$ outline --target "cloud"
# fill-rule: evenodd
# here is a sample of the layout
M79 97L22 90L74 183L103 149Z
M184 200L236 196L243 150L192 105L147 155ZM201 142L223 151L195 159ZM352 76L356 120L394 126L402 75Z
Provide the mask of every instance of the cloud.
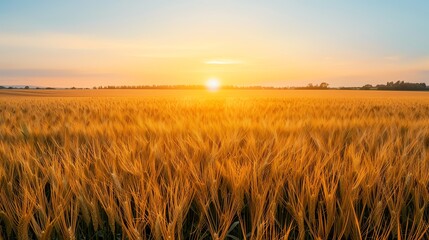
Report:
M401 60L401 57L399 56L393 55L395 56L385 56L384 59L388 61L397 61Z
M95 77L111 77L115 75L110 73L102 73L88 72L72 70L58 69L0 69L0 77L9 78L21 78L30 77L34 78L41 77Z
M103 49L118 48L122 48L133 47L135 43L114 40L102 39L92 37L77 35L70 34L52 33L26 33L18 34L2 33L0 36L0 46L19 47L42 48L67 49L91 49L98 50Z
M243 62L239 60L225 59L211 59L213 60L208 60L204 62L205 64L214 65L228 65L243 64Z
M146 54L150 57L157 54L164 56L166 53L175 52L180 53L192 51L193 52L197 52L208 48L207 44L203 45L187 44L180 43L173 44L164 41L149 41L142 39L130 39L108 38L103 38L85 35L62 33L45 33L0 33L0 47L36 48L47 49L80 50L91 50L114 51L136 54L137 53L142 53Z

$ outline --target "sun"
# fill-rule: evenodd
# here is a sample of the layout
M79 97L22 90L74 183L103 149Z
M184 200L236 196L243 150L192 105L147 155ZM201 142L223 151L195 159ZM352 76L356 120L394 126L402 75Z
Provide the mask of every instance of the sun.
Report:
M218 79L216 78L211 78L207 80L206 84L206 88L211 91L215 91L219 89L220 87L220 83Z

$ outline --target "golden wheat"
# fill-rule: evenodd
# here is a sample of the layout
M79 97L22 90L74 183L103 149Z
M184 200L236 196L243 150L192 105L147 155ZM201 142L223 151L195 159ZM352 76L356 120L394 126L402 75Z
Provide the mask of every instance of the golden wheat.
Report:
M388 93L347 93L330 91L322 93L312 91L299 94L292 91L276 91L217 93L201 93L185 96L184 92L167 94L164 90L159 96L152 92L149 96L138 96L134 91L131 97L112 96L52 98L28 97L0 97L0 236L5 239L73 239L102 237L113 239L389 239L428 239L429 217L429 98L422 94Z

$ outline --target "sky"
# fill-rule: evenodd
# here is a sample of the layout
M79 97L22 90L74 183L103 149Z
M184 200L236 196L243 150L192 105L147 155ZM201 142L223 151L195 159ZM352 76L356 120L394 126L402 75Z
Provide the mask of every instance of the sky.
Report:
M328 82L332 86L361 86L365 84L381 84L390 81L429 82L429 1L369 0L350 1L330 0L291 1L287 0L237 0L117 1L113 0L95 1L74 0L70 1L22 0L18 1L0 1L0 85L26 85L60 87L85 87L115 85L149 85L204 84L208 79L217 78L224 85L305 86L310 83Z

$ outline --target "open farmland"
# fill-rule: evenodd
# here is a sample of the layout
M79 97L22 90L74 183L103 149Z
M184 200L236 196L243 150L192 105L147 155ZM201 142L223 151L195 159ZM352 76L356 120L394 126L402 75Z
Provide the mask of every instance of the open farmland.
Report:
M423 92L248 90L221 90L217 92L198 90L44 90L36 91L2 90L0 94L0 239L298 239L429 239L429 94Z

